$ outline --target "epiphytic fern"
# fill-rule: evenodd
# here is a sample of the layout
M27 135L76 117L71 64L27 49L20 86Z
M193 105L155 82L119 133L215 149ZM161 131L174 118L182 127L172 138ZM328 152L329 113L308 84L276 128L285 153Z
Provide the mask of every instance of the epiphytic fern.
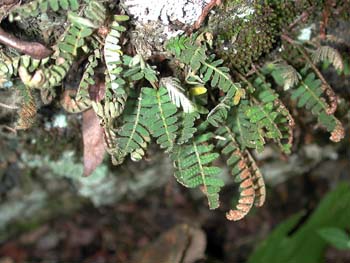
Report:
M121 74L123 70L121 56L123 55L119 41L122 32L123 32L127 29L118 23L120 22L128 20L128 16L114 16L114 20L111 26L111 30L107 36L106 36L104 48L104 57L110 81L111 90L116 91L120 87L122 87L125 83L124 79L122 78Z
M21 20L30 17L38 16L41 13L45 13L50 9L56 12L57 11L61 9L64 10L69 10L73 11L78 10L79 6L79 1L77 0L34 0L22 5L17 7L12 10L9 16L10 21L17 20Z
M209 140L214 137L212 133L205 133L207 134L198 135L192 139L192 140L185 144L175 148L171 156L174 162L175 172L175 176L178 181L185 186L191 188L200 187L203 192L207 197L210 209L216 209L219 205L219 192L224 183L222 179L219 176L221 169L212 164L219 156L219 154L213 152L214 145L209 143Z
M240 97L244 97L244 91L240 87L240 86L233 82L229 74L229 69L223 66L223 60L219 59L215 60L215 55L207 56L206 53L206 46L194 38L186 38L182 36L173 39L168 42L167 47L180 61L190 66L192 73L190 74L197 74L204 83L210 82L211 87L220 89L225 92L227 92L232 89L236 93L237 91L236 102L238 105Z
M273 139L279 146L283 152L290 153L292 139L293 133L292 135L290 124L294 123L288 111L278 99L278 95L275 91L270 88L271 84L266 82L263 76L258 76L254 81L253 85L256 87L255 97L253 100L253 105L249 107L246 113L252 123L256 123L259 129L263 132L263 136L269 139Z
M99 27L103 25L106 19L106 9L103 4L104 3L98 2L100 1L89 0L85 9L84 10L84 16L94 23L97 26L95 27Z
M181 123L179 135L176 142L180 145L184 143L185 143L192 138L197 130L195 126L195 121L200 117L198 112L196 111L189 113L184 113L186 112L179 113L180 125Z
M144 99L142 101L142 105L145 109L147 111L147 115L149 119L149 128L153 137L157 138L157 142L161 148L165 148L167 152L171 151L174 146L177 135L178 128L178 118L176 114L177 110L176 106L172 103L166 88L161 86L158 90L149 88L143 88L142 91Z
M80 17L74 13L70 13L68 17L71 22L71 24L67 32L64 36L63 40L58 44L60 50L63 54L67 53L73 56L77 56L78 49L82 48L85 44L85 39L90 36L93 32L93 28L96 26L89 20L85 18Z
M118 147L122 157L128 155L126 154L131 154L133 160L140 160L143 156L150 140L150 135L148 129L148 120L146 116L146 110L147 109L143 108L142 101L145 99L142 91L138 97L133 91L129 97L124 111L122 117L123 122L122 126L118 129L118 133L119 137L117 140Z
M207 120L214 126L217 127L221 124L225 122L227 118L229 110L230 110L234 103L233 100L234 94L234 90L230 89L228 92L223 98L220 98L220 102L209 112L207 116Z
M138 54L133 57L125 56L123 57L124 61L124 64L130 68L124 72L123 76L127 78L131 81L137 81L141 79L145 79L150 82L150 83L153 87L158 80L157 73L154 68L144 61L143 57L139 54Z
M261 129L254 123L250 122L250 120L246 113L250 107L247 100L243 100L238 107L233 109L229 112L229 116L227 122L231 127L235 135L236 140L244 151L245 148L252 148L262 152L265 142Z
M329 106L326 102L322 95L323 94L322 83L319 79L316 78L314 73L309 73L306 71L302 71L303 78L300 82L299 86L291 91L292 95L291 98L297 101L297 107L304 107L308 110L315 116L318 118L318 122L322 124L327 130L332 133L331 140L338 141L344 137L344 132L342 126L339 121L333 114L328 114Z
M312 58L314 63L316 64L320 62L327 62L332 64L336 70L342 71L344 67L343 59L342 58L338 50L335 49L329 46L319 46L312 54Z
M228 157L227 164L230 167L232 175L239 184L239 190L240 194L238 202L235 209L231 209L226 215L227 219L236 221L242 219L250 210L254 204L257 206L262 206L265 200L266 193L265 192L265 186L263 178L253 158L247 150L241 151L239 145L236 141L234 132L226 125L224 125L216 130L216 134L219 136L218 145L222 149L222 153Z

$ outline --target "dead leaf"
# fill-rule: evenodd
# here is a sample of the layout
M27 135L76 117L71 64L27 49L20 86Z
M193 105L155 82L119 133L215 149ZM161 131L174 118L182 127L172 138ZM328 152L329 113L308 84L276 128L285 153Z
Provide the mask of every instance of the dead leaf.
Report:
M99 102L104 99L105 95L105 82L100 80L99 78L96 78L96 82L94 85L90 85L88 90L90 98L92 101Z
M206 238L205 234L201 229L185 224L179 224L162 234L150 244L143 248L134 255L132 262L145 263L152 263L156 262L169 263L193 263L202 258L203 260L206 246Z
M88 176L102 163L104 156L105 152L104 141L103 128L100 126L98 117L96 115L93 109L89 109L83 113L83 123L82 128L83 132L84 154L84 176Z

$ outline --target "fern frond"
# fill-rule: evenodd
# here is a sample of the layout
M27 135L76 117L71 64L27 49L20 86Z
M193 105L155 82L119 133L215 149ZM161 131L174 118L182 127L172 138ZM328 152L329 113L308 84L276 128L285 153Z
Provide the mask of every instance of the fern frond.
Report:
M11 22L15 20L18 21L30 17L35 17L42 13L46 13L50 9L55 12L60 10L64 10L68 11L69 10L74 11L78 10L80 5L78 0L34 0L17 7L12 10L9 15L9 19Z
M336 130L343 130L342 126L333 114L329 114L329 107L322 96L323 92L322 86L322 82L318 79L316 79L314 73L308 73L304 70L304 75L306 75L303 80L302 79L298 88L291 91L292 94L291 99L297 101L297 107L304 107L308 110L315 116L318 118L318 122L322 124L329 132L333 132ZM338 142L343 136L341 136L332 136L331 139L336 137Z
M321 46L318 48L312 54L312 59L315 64L319 63L320 62L328 62L332 64L336 70L342 71L344 67L343 59L342 58L338 50L335 49L329 46Z
M148 144L150 140L150 136L149 132L147 128L148 124L146 114L146 110L142 106L142 102L144 98L144 93L141 92L138 97L137 94L131 93L125 107L122 117L123 124L118 130L118 135L117 142L120 153L124 156L128 154L134 154L133 159L140 160L144 154Z
M19 91L22 98L22 103L21 108L18 113L19 117L15 126L15 129L19 130L23 130L27 129L31 127L35 121L36 116L37 112L37 108L34 97L33 97L31 89L22 84L20 84L16 87Z
M190 38L185 35L180 35L182 36L177 36L172 38L167 41L166 45L166 49L167 49L177 57L179 57L180 56L182 51L183 51L189 47Z
M89 0L87 5L85 9L84 10L84 16L94 23L96 27L99 27L103 25L106 19L106 10L105 6L101 2L93 0Z
M194 111L195 111L195 106L191 100L184 94L185 91L181 86L180 80L176 79L178 78L171 77L167 77L165 78L161 78L160 81L160 85L166 88L173 104L175 104L178 108L181 107L185 113L190 113Z
M146 63L140 54L138 54L133 57L125 56L123 58L125 66L126 65L130 68L124 72L123 76L129 79L131 82L136 81L143 79L143 78L147 80L154 86L156 82L158 82L157 72L156 72L155 68Z
M278 94L270 88L271 84L266 82L265 81L263 76L258 76L255 80L253 84L256 88L255 98L254 103L251 107L249 107L246 113L252 123L256 123L263 132L264 137L275 140L274 141L278 144L282 151L286 153L290 153L290 149L292 145L288 144L293 140L289 137L292 135L291 129L292 129L289 125L289 123L291 116L288 111L283 105L281 101L278 98ZM280 105L277 107L276 105Z
M115 16L111 26L111 30L107 36L106 35L104 50L104 56L110 81L111 81L111 86L112 90L116 90L120 87L124 86L125 82L121 75L123 70L121 57L123 53L119 44L119 39L122 33L127 29L120 25L118 21L120 20L120 16Z
M89 23L91 23L90 28L88 25L80 23L72 23L69 28L67 32L65 34L62 40L58 43L58 47L62 55L63 54L69 54L75 57L78 53L78 49L83 47L85 44L85 38L89 37L93 32L92 27L91 29L92 22Z
M175 172L175 176L178 181L185 186L191 188L195 188L200 186L203 192L207 197L210 209L216 209L219 205L219 191L224 184L223 180L219 176L221 168L211 165L220 155L214 152L213 153L214 146L208 142L213 136L212 132L205 134L199 135L189 142L183 145L176 147L171 155L171 157L174 162Z
M247 100L243 100L238 107L232 110L229 115L227 122L232 126L231 128L235 134L235 137L242 149L251 148L255 149L260 152L262 151L265 143L262 130L258 126L256 123L252 123L249 118L246 114L249 108Z
M181 126L179 136L176 142L176 143L180 145L185 143L189 141L194 135L197 130L195 126L195 121L200 117L198 112L196 111L195 111L190 113L186 113L182 112L179 117Z
M264 204L266 193L264 181L262 176L254 160L247 150L242 152L238 144L235 139L233 131L226 125L224 125L216 130L216 134L222 139L218 141L218 146L222 149L222 153L228 157L227 164L231 169L231 174L239 184L240 188L239 187L240 194L238 202L235 209L231 209L226 215L227 219L236 221L241 219L246 216L251 209L253 205L257 206L261 206Z
M265 73L271 73L277 83L282 86L285 91L290 89L292 88L299 83L299 81L301 78L301 76L296 69L292 66L286 63L269 63L264 67L268 72Z
M166 88L161 87L157 90L149 88L143 88L142 91L144 99L142 101L142 107L147 108L147 115L149 119L149 126L151 133L153 137L157 138L157 142L161 148L165 148L169 153L174 146L175 141L177 136L177 132L179 127L176 107L171 101L168 93Z
M228 92L224 97L220 99L220 103L215 106L209 113L207 116L207 121L213 125L214 127L218 127L219 126L226 121L229 112L234 103L233 101L234 95L234 90L230 89Z

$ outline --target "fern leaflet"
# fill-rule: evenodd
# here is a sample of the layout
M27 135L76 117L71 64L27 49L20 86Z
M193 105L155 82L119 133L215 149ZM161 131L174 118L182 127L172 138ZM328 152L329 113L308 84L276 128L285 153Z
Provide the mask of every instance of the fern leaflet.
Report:
M241 151L239 146L235 139L233 131L227 126L223 125L222 127L218 128L216 132L222 139L218 141L218 146L222 148L222 153L228 156L227 165L232 169L231 172L240 186L240 194L238 202L235 209L230 210L226 215L227 219L236 221L241 219L246 216L254 204L257 206L262 206L265 200L266 192L263 178L254 160L247 150L243 152Z
M219 176L221 172L220 168L212 165L212 162L216 160L220 155L212 151L215 147L207 142L211 139L213 135L212 133L207 133L202 135L197 136L189 142L183 145L176 147L171 156L174 162L175 174L176 179L182 184L187 187L194 188L200 186L203 192L207 197L210 209L216 209L219 205L219 192L224 183Z
M144 99L142 101L142 107L146 108L147 113L150 130L153 137L157 138L157 142L161 148L166 148L167 152L171 151L174 146L175 141L177 136L178 126L178 118L176 114L177 110L176 106L171 102L169 95L166 88L161 87L157 90L149 88L143 88L142 91Z

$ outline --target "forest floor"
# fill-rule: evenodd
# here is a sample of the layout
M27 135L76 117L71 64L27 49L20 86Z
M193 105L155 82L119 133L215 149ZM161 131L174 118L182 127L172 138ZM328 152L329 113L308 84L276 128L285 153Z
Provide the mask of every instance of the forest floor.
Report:
M301 176L294 177L268 190L267 201L263 207L255 210L244 219L237 222L226 221L224 209L216 211L209 211L203 199L194 200L186 189L177 184L174 180L170 180L165 187L153 192L146 197L139 201L128 201L120 202L115 205L97 208L89 204L68 216L60 216L28 232L18 233L0 245L0 263L25 262L131 262L133 254L144 247L173 226L183 223L201 228L204 232L207 239L206 254L207 262L245 262L248 257L258 243L263 240L276 225L295 213L304 210L307 216L316 207L322 197L336 183L330 178L348 179L350 167L349 159L345 155L337 160L329 160L320 164L311 171ZM325 262L350 262L350 253L341 253L329 250L325 257L333 260ZM229 189L225 189L223 197L227 198L233 191ZM165 253L166 246L151 249L159 249L155 253Z

